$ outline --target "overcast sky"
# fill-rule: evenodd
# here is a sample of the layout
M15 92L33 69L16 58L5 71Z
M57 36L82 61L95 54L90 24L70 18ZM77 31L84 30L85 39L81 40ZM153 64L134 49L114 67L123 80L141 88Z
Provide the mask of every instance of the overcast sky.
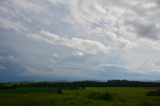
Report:
M160 76L160 0L0 0L0 82L9 81L38 81L71 80L100 80L117 79L140 80L159 80Z

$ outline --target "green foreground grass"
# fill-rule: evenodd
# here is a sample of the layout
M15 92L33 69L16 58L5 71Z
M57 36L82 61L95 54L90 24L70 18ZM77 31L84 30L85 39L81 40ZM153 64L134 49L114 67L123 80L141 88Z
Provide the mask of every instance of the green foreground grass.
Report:
M156 96L146 96L146 93L150 91L155 90L155 88L136 88L118 87L106 87L102 88L92 87L85 88L84 90L63 90L63 93L61 94L56 94L55 92L55 88L36 88L32 87L30 88L21 88L4 90L0 90L0 106L160 106L160 97ZM93 92L100 93L105 93L106 91L110 93L112 95L113 99L111 100L102 100L98 99L98 100L90 98L88 98L88 95Z

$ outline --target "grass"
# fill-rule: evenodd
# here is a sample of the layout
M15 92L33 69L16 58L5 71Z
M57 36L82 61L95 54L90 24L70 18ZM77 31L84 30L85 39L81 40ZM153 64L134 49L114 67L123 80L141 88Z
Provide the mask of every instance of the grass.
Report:
M54 93L56 89L57 88L53 88L41 87L27 87L29 88L24 88L10 89L4 90L0 90L0 94L20 94L33 93Z
M157 96L146 96L146 94L147 92L155 90L155 88L136 88L118 87L103 87L105 88L90 87L83 90L63 90L63 92L62 94L58 94L54 91L56 91L56 88L36 88L32 87L30 88L21 88L4 90L0 90L0 106L160 106L160 98ZM88 98L89 95L93 93L93 94L104 95L106 92L112 95L112 100L98 99Z

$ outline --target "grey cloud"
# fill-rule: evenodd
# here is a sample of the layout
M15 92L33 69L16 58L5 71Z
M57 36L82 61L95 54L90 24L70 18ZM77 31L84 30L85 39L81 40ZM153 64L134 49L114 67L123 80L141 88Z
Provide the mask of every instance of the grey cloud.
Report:
M142 0L141 3L136 5L131 8L130 7L131 12L128 18L129 19L125 18L127 20L123 22L127 24L128 24L134 27L135 31L134 33L137 34L138 37L146 38L155 40L159 40L160 38L160 32L159 34L160 27L158 27L156 26L160 24L159 14L160 10L160 8L156 6L157 4L156 1L149 0L149 1ZM154 4L156 5L152 7L149 7L149 6L153 5L152 4ZM150 5L149 4L150 2ZM148 4L148 7L147 6ZM127 14L126 15L127 17Z
M138 22L128 22L128 24L132 25L135 29L135 33L137 33L137 36L140 37L147 38L155 40L159 40L160 39L160 35L159 37L160 33L160 31L159 33L160 28L158 28L154 25L156 24L148 23L150 24L146 24Z
M6 79L2 76L11 76L8 74L17 74L22 77L24 76L40 78L48 77L50 78L54 77L67 78L71 77L84 78L102 78L100 77L118 78L118 75L125 77L124 71L128 73L132 69L133 73L143 72L150 73L159 73L159 65L154 65L159 62L160 38L160 22L159 15L160 11L159 0L67 0L37 0L2 0L0 4L0 55L0 70L4 69L3 66L8 70L7 72L3 71L3 75L1 75L0 79ZM95 67L99 64L105 64L103 72L100 67ZM132 76L129 73L127 77L128 78ZM5 49L10 52L2 51ZM143 59L147 57L147 60ZM148 61L154 59L154 61ZM10 70L14 68L14 71ZM114 70L120 70L118 72ZM132 74L133 76L138 74Z
M1 65L0 66L0 72L3 71L7 70L7 68Z

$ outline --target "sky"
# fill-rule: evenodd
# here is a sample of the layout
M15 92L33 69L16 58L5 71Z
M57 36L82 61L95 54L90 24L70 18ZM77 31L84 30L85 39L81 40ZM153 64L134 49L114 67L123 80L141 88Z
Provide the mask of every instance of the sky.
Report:
M160 80L160 0L0 0L0 82L29 81L56 81L65 80L69 81L82 80L103 80L116 79L139 80Z

